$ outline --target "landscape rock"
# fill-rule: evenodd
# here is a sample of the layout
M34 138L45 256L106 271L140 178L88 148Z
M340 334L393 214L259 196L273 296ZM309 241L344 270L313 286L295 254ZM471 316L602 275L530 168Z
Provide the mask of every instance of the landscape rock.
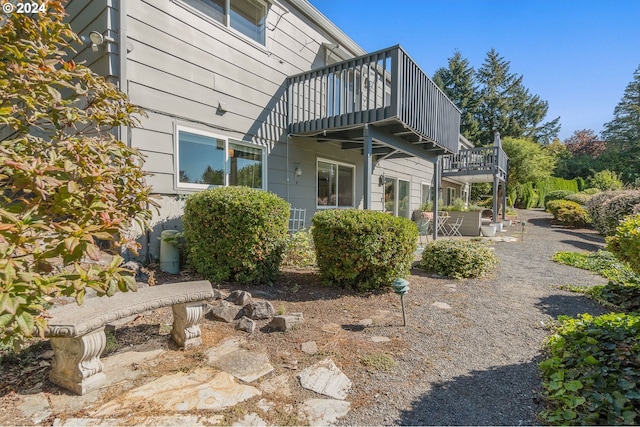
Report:
M446 303L442 302L435 302L431 305L439 309L446 310L450 310L452 309L450 305Z
M133 271L134 273L136 282L142 282L146 284L149 279L149 275L144 272L142 264L138 262L134 261L129 261L120 265L121 268L125 268Z
M209 360L209 365L226 372L247 383L253 382L266 375L272 372L274 368L270 363L267 354L247 350L241 346L247 341L234 338L225 340L220 346L211 349L207 352Z
M251 334L255 331L256 323L255 321L245 316L243 316L239 321L237 325L236 324L236 329L241 330L247 332Z
M232 303L243 307L248 304L252 303L252 296L249 292L238 290L233 290L226 299L226 300Z
M267 326L270 329L276 331L288 331L300 327L304 322L304 318L302 313L292 313L288 315L275 316Z
M335 364L331 358L327 358L301 371L298 376L302 387L333 398L343 400L345 399L352 385L351 381Z
M301 344L301 351L307 354L313 354L317 353L318 349L317 343L314 341L308 341Z
M359 325L362 326L370 326L373 324L373 320L369 318L365 319L363 319L358 322Z
M268 319L275 315L275 310L273 306L270 302L266 301L257 301L244 305L244 312L246 316L253 320Z
M261 382L258 386L264 393L267 393L286 397L290 397L294 394L291 389L290 377L286 374L282 374Z
M387 337L381 336L372 336L371 339L374 343L378 343L387 342L391 341L391 339Z
M121 397L104 405L89 415L96 417L110 416L129 413L143 401L157 405L167 411L177 411L208 410L219 411L261 394L259 390L254 387L237 383L232 375L209 368L199 368L187 373L181 372L171 375L166 375L151 382L124 393Z
M213 320L227 322L225 323L230 323L237 319L242 309L235 305L224 300L221 300L213 304L209 304L211 308L207 314L207 317Z
M258 414L254 413L248 413L241 419L233 423L232 426L241 426L239 427L248 426L253 427L262 426L266 426L267 424Z
M346 415L350 409L350 403L342 400L324 399L309 399L304 401L304 404L300 410L300 415L306 418L310 426L327 426L337 421L337 419Z

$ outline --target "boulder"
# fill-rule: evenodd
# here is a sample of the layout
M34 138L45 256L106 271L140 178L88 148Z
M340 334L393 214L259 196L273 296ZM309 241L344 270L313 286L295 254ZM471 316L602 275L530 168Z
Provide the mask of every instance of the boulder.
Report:
M244 306L244 314L251 319L256 320L265 319L269 319L275 315L275 310L273 306L270 302L266 301L256 301L248 304Z
M209 304L211 308L207 314L207 317L213 320L217 321L221 321L229 323L233 322L234 320L238 318L242 309L235 305L223 300L221 300L213 304Z
M243 316L239 321L237 325L236 324L236 329L241 330L247 332L251 335L254 331L256 326L256 322L254 320L250 319L245 316Z
M290 313L292 314L286 315L275 316L267 326L269 329L277 331L288 331L295 328L299 327L304 322L303 313Z
M232 303L240 306L244 306L252 302L252 295L248 292L239 290L235 290L230 293L226 300Z

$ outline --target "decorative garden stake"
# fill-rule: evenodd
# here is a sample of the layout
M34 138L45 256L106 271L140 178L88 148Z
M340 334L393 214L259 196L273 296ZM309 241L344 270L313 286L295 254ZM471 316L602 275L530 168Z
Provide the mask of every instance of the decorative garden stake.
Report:
M408 292L409 288L408 284L410 283L406 280L401 278L397 278L392 284L393 289L396 294L400 295L401 301L402 310L403 318L403 326L406 326L406 318L404 302L403 296Z
M526 221L522 221L521 223L522 227L522 235L521 240L523 243L524 239L524 236Z

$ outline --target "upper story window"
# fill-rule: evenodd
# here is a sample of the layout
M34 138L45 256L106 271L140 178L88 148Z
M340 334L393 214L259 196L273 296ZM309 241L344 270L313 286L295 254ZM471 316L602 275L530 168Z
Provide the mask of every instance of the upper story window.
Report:
M183 0L185 3L202 12L214 20L224 25L232 28L236 30L255 41L263 45L266 43L266 27L267 5L260 0Z
M204 189L212 186L239 185L263 190L264 150L259 147L220 137L203 132L179 129L177 137L177 186L181 188Z

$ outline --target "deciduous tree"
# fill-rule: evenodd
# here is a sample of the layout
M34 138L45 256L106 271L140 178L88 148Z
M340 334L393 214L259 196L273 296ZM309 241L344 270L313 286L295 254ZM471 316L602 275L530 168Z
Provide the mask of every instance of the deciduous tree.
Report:
M0 129L4 138L0 143L0 305L0 340L5 344L18 344L38 330L46 329L46 311L51 299L62 295L73 297L81 304L88 287L103 295L135 288L134 277L120 266L122 259L118 254L107 267L82 261L88 259L96 260L101 256L96 240L110 240L114 245L114 253L120 248L135 250L137 245L128 232L135 222L143 228L151 215L149 208L150 188L145 183L141 154L115 138L111 130L115 127L136 125L132 114L141 112L116 87L84 66L70 59L71 43L81 42L67 24L63 23L64 9L60 1L47 1L47 13L28 15L15 13L8 15L0 30Z

